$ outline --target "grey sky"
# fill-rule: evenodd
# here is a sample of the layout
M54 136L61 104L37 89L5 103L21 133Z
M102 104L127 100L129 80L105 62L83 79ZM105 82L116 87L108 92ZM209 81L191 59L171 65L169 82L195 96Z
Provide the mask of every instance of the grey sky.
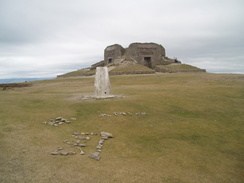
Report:
M244 0L238 0L122 0L43 0L0 0L0 78L19 77L54 77L58 74L64 73L86 67L103 59L103 52L106 46L117 43L125 47L134 42L154 42L163 45L166 50L166 55L171 58L176 57L184 63L194 65L212 72L244 73Z

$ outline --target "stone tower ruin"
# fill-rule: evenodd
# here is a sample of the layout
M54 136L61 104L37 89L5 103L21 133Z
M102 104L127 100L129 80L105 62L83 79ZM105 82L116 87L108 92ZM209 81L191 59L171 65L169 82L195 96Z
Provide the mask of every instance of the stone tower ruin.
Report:
M165 55L165 50L163 46L155 43L131 43L128 48L123 48L121 45L117 44L112 45L107 47L104 51L104 64L107 65L112 63L115 65L120 63L125 60L129 61L133 61L146 66L150 68L154 68L155 66L156 65L163 64Z

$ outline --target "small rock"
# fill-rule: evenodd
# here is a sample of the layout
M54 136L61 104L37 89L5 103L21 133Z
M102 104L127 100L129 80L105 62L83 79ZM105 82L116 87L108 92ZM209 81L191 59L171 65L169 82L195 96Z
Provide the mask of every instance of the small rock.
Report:
M77 136L78 135L81 133L77 132L73 132L73 135Z
M88 132L86 132L85 135L90 135L90 133Z
M70 120L77 120L77 118L70 118Z
M82 136L77 138L81 139L79 140L85 140L87 138Z
M102 140L99 140L99 144L103 144L104 143L104 139L100 139Z
M84 155L86 153L82 150L80 150L80 155Z
M63 118L61 117L57 117L56 120L61 120Z
M57 123L60 125L61 125L64 123L62 122Z
M90 153L88 156L88 157L98 161L100 160L100 153L98 152L93 152L95 153Z
M76 143L79 144L81 143L81 140L77 140Z
M60 155L65 155L65 156L69 154L69 152L61 152Z
M59 152L54 151L56 152L52 152L49 154L54 155L59 155Z
M76 155L78 153L71 151L69 151L68 154L71 155Z
M68 121L64 121L68 124L72 123L69 121Z
M84 144L78 144L78 146L82 147L86 147L86 145Z
M61 121L62 122L66 122L66 119L62 118Z
M85 135L84 131L83 133L82 131L81 135Z
M58 151L63 150L63 149L64 148L60 147L56 150Z
M53 126L57 127L59 125L57 124L53 124Z
M85 137L86 140L90 140L90 137Z
M100 143L96 148L96 149L101 150L102 149L102 145Z
M106 132L101 132L101 136L104 137L112 138L114 136L110 133Z
M106 136L102 136L103 141L104 140L108 140L108 137Z

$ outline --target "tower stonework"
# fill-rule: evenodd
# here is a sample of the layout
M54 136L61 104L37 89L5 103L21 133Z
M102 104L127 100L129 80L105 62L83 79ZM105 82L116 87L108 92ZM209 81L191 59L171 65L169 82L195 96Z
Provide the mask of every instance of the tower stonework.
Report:
M155 43L131 43L128 48L123 48L121 45L117 44L111 45L107 47L104 51L104 59L105 65L107 65L111 63L116 64L116 62L119 62L125 60L134 61L142 65L144 65L150 68L154 68L156 66L154 65L163 64L165 55L165 50L163 46Z

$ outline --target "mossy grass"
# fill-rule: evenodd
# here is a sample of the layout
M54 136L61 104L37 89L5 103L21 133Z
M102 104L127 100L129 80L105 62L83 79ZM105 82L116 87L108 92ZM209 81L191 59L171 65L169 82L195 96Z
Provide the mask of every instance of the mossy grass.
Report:
M61 182L139 182L192 183L199 182L232 183L243 183L243 152L244 86L244 75L197 73L168 73L166 74L138 75L114 76L110 77L113 94L121 95L124 97L102 100L82 100L80 96L89 93L93 93L94 77L61 78L57 79L31 82L33 86L24 88L16 88L4 91L0 90L0 145L1 149L0 158L0 182L48 182L52 183ZM72 132L97 132L106 131L112 133L115 137L105 142L100 162L87 158L88 153L94 152L99 136L93 136L84 149L87 155L53 156L49 152L66 145L62 141L72 139ZM70 124L66 124L55 127L40 123L59 116L69 119L73 117L78 119ZM148 115L122 115L114 116L112 112L130 112L134 114L140 112L144 112ZM112 116L98 117L104 113Z

